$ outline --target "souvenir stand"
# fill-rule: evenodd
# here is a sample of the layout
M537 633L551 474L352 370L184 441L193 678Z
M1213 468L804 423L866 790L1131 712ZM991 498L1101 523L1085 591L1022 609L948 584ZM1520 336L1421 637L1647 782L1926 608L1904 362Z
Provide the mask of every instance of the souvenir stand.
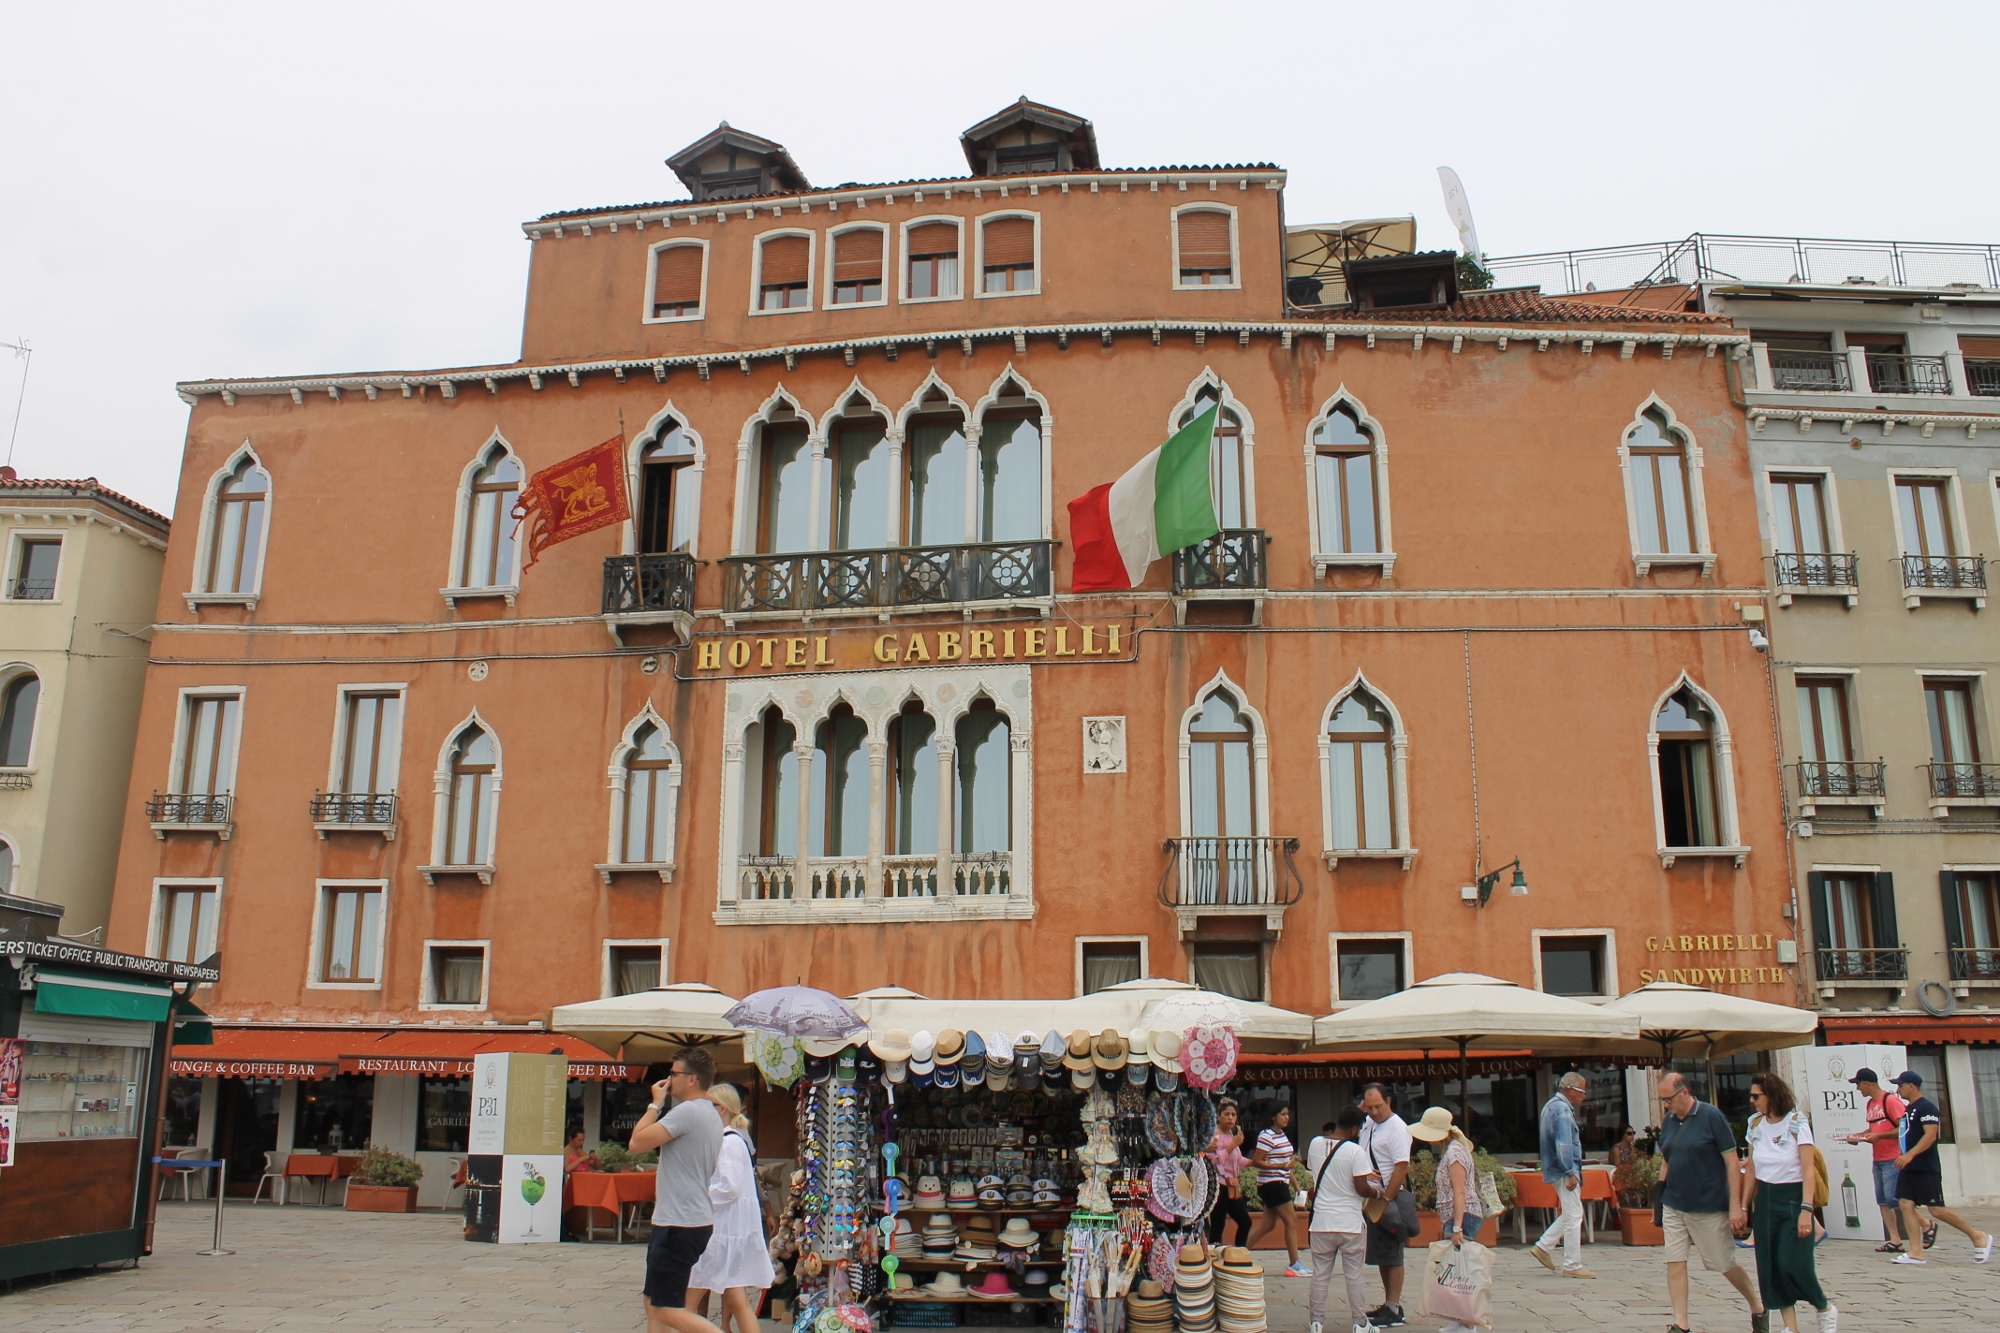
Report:
M1216 1126L1212 1093L1233 1074L1238 1039L1226 1024L1068 1030L1047 1023L1083 1017L1083 1001L999 1002L986 1006L930 1001L931 1013L969 1026L932 1031L889 1028L819 1038L759 1031L748 1042L767 1081L794 1089L798 1108L798 1161L774 1252L793 1263L796 1333L864 1333L887 1327L1053 1327L1076 1333L1126 1333L1128 1297L1141 1330L1179 1283L1206 1289L1210 1258L1202 1242L1204 1221L1222 1186L1204 1156ZM1011 1019L1013 1026L982 1032L972 1025L979 1015ZM1263 1333L1260 1278L1255 1321L1230 1333ZM1211 1299L1206 1323L1187 1321L1195 1332L1215 1326ZM1031 1009L1043 1022L1019 1026Z

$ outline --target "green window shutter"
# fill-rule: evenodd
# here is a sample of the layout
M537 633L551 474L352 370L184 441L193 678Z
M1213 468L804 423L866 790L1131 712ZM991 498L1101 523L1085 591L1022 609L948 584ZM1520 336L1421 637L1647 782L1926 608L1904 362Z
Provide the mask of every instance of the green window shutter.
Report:
M1808 897L1813 933L1813 946L1817 951L1831 948L1831 937L1830 914L1827 893L1826 875L1821 872L1809 872L1808 877Z
M1955 951L1966 947L1963 935L1963 910L1960 890L1954 872L1941 869L1940 876L1943 915L1948 956L1949 975L1955 980L1965 980L1969 959Z
M1892 873L1878 872L1872 875L1871 909L1874 931L1874 944L1877 949L1891 949L1900 947L1900 937L1897 926L1896 909Z
M173 997L171 988L144 982L40 969L37 974L36 1012L160 1023L168 1018Z

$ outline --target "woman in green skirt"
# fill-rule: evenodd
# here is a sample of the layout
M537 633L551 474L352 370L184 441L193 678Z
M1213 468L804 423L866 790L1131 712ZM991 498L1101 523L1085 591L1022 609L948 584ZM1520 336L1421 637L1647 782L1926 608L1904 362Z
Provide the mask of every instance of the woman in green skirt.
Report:
M1813 1137L1808 1118L1796 1108L1794 1094L1780 1078L1767 1072L1752 1076L1750 1097L1755 1111L1747 1130L1752 1163L1743 1206L1750 1216L1761 1295L1766 1308L1780 1311L1786 1328L1796 1333L1796 1305L1803 1300L1816 1310L1818 1333L1835 1333L1839 1313L1823 1293L1815 1271L1813 1200L1805 1195L1815 1179Z

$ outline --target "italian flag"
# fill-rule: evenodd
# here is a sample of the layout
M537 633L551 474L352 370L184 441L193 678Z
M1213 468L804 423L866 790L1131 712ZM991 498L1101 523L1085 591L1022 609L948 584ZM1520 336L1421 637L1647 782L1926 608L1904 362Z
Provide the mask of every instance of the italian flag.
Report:
M1115 481L1097 487L1069 503L1071 540L1075 550L1072 591L1117 590L1137 587L1144 579L1149 565L1165 555L1214 536L1220 531L1211 493L1211 446L1219 405L1213 404Z

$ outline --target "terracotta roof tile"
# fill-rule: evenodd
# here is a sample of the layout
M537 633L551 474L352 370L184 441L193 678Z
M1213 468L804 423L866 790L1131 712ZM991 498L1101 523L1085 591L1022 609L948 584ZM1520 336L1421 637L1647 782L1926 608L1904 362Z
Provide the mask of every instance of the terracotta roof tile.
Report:
M104 486L94 477L79 479L25 479L14 476L12 468L0 468L0 503L4 503L4 496L13 495L23 498L59 498L98 499L129 510L139 516L157 523L164 532L170 525L170 518L122 494Z
M1549 296L1526 288L1465 292L1449 308L1401 311L1340 309L1323 312L1301 312L1301 317L1319 321L1378 323L1603 323L1680 324L1728 327L1732 322L1729 316L1594 303Z

